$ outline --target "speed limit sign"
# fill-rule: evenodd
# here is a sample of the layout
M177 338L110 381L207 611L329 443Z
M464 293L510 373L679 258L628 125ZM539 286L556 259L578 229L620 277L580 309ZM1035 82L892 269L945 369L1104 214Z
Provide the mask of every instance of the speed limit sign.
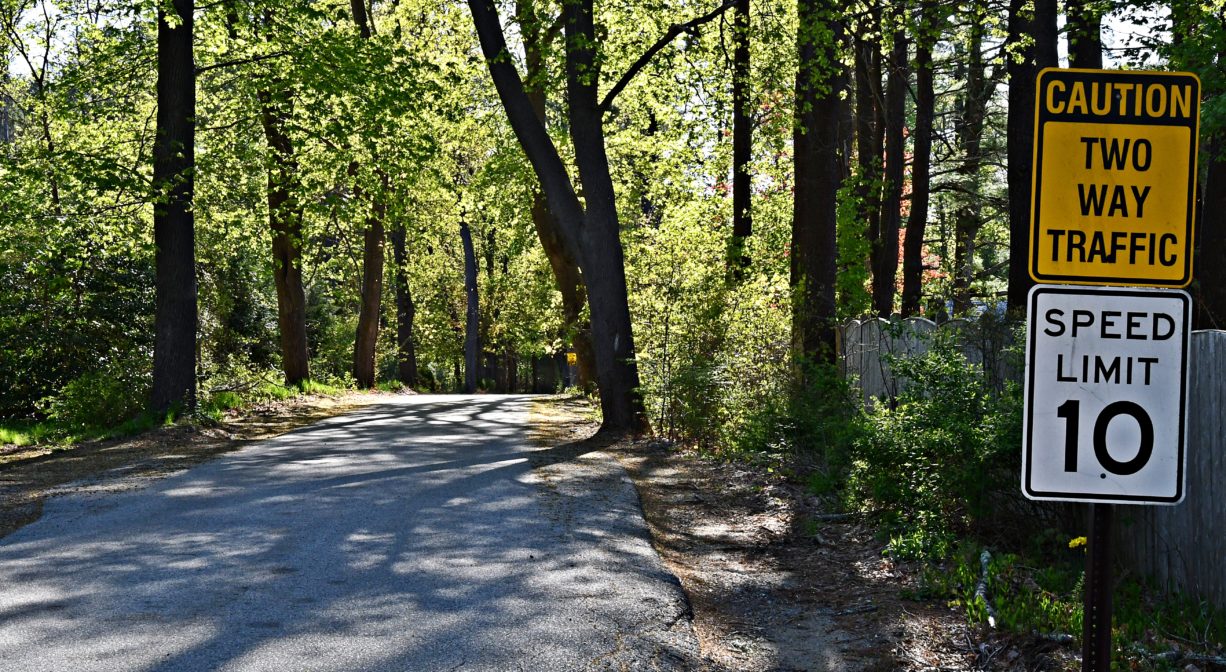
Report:
M1022 488L1030 499L1128 503L1176 504L1183 498L1187 363L1190 297L1184 291L1037 285L1029 295Z

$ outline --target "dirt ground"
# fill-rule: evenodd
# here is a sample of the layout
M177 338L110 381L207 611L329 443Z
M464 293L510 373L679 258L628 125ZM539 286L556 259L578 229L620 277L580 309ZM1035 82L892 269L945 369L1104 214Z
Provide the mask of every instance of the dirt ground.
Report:
M764 469L710 459L658 440L628 442L604 448L617 455L634 480L657 550L680 581L690 601L704 660L699 669L714 671L807 671L1060 670L1076 663L1071 643L1019 638L968 625L964 613L940 600L911 600L903 597L918 593L920 566L898 565L883 556L884 545L869 521L828 511L827 505L795 484ZM555 398L535 409L544 431L537 439L556 442L577 441L596 431L586 405L573 399Z
M380 400L379 393L351 393L338 396L312 396L263 404L228 414L217 424L204 427L181 425L161 428L132 437L82 443L69 447L34 446L30 447L0 446L0 538L39 518L44 499L67 492L88 490L101 491L139 487L141 481L181 470L256 441L267 439L325 418L341 414Z

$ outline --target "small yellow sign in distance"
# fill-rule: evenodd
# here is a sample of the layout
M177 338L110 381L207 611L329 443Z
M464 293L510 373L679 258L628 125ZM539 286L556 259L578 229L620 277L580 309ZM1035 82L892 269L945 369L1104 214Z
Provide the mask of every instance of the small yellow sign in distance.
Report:
M574 352L567 352L567 363L569 366L573 366L577 365L577 354Z
M1200 81L1194 74L1047 68L1038 75L1031 221L1030 274L1039 283L1184 287L1191 282L1200 92Z

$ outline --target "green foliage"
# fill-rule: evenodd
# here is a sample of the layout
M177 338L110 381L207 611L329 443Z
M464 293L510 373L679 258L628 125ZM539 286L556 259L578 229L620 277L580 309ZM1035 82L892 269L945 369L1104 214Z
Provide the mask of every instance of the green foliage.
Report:
M982 563L983 547L970 542L960 542L938 563L926 567L914 597L944 599L963 611L971 625L987 624L991 615L997 629L1019 634L1064 634L1079 638L1082 632L1085 546L1068 543L1067 537L1049 530L1039 536L1048 541L1031 555L992 552L985 572ZM1150 670L1154 660L1133 660L1137 645L1154 655L1178 647L1212 652L1221 650L1221 643L1226 641L1226 613L1177 593L1166 594L1132 576L1123 576L1113 590L1113 637L1116 665L1128 670L1140 662ZM977 593L981 580L984 591ZM1156 669L1165 669L1159 662Z
M867 237L866 224L862 218L863 200L858 193L864 188L881 190L881 180L867 180L858 173L845 180L838 193L837 224L836 234L837 250L836 300L837 314L840 319L856 318L868 314L871 308L871 293L869 287L869 267L867 261L872 246Z
M892 407L883 402L869 415L867 431L856 444L849 491L856 506L880 511L886 529L891 536L891 551L905 557L938 556L948 553L955 538L990 513L995 497L1015 483L1016 453L1021 437L1020 390L1012 384L999 395L986 384L981 368L969 363L960 351L954 335L937 331L927 352L918 356L889 359L892 371L908 382Z
M140 415L145 404L149 386L148 373L133 369L119 370L112 369L85 373L71 381L54 396L44 402L43 409L48 419L73 433L94 429L103 429L117 426Z

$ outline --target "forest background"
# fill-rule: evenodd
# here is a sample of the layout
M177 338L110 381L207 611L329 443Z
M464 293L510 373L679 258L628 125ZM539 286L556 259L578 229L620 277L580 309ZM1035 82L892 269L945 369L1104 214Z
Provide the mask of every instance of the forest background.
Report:
M839 321L864 316L974 317L981 328L1005 334L1016 327L1026 292L1035 77L1047 66L1189 69L1203 81L1194 295L1197 328L1226 325L1225 3L1182 0L898 0L776 1L334 0L0 0L0 382L0 443L58 441L149 427L175 417L210 417L256 398L347 387L449 391L556 390L568 352L576 359L574 387L598 397L605 432L650 432L711 451L769 461L804 454L812 491L882 515L895 553L944 557L967 530L1002 525L1000 493L1013 491L1021 431L1017 386L988 379L947 342L898 370L919 384L866 411L834 368Z

